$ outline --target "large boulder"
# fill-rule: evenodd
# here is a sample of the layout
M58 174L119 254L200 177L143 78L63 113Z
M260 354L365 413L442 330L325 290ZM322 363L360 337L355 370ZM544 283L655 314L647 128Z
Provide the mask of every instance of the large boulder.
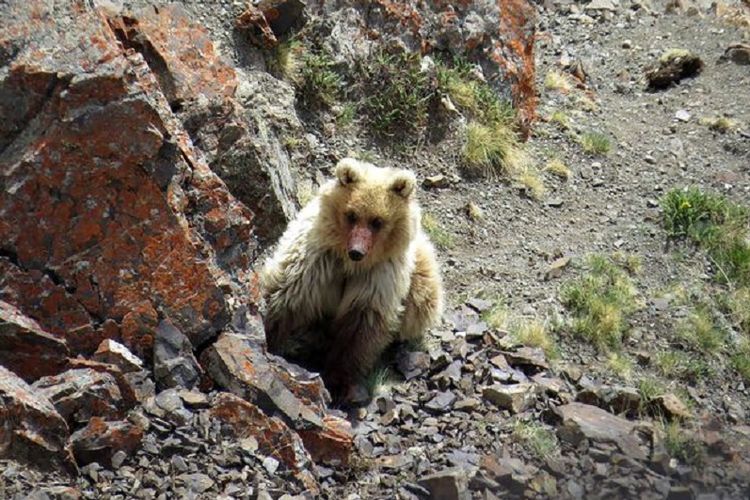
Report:
M0 133L0 298L36 320L42 328L65 340L73 354L91 354L105 338L118 338L140 358L150 353L158 322L166 317L197 346L214 337L232 317L224 291L234 292L233 303L252 302L258 297L250 268L257 244L253 236L253 214L231 196L224 183L211 171L172 112L169 100L174 94L161 73L154 76L142 54L126 50L102 14L77 1L54 6L45 1L13 2L4 7L3 18L15 20L0 27L3 69L0 73L0 113L4 118ZM184 93L210 94L212 88L202 82L222 80L214 94L225 95L232 93L232 74L205 61L190 66L192 78L178 87Z

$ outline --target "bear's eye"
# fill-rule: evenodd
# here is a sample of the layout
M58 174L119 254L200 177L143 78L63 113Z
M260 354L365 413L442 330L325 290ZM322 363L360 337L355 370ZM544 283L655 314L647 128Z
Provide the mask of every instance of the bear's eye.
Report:
M347 222L353 225L357 222L357 215L352 211L348 211L345 215Z
M381 229L383 227L384 223L383 219L376 217L377 218L373 218L370 222L370 226L372 230L377 231Z

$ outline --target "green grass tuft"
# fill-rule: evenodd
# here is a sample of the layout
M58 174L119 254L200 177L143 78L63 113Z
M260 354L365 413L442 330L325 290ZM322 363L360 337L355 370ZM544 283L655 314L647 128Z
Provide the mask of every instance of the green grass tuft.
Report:
M598 155L605 155L611 151L611 143L608 136L599 132L588 132L579 137L579 142L583 150L587 153Z
M686 341L692 348L701 353L716 353L724 347L726 338L724 334L715 324L711 311L706 306L702 306L695 309L678 327L677 332L680 338Z
M549 456L559 453L559 445L556 435L550 430L540 424L533 422L525 422L518 419L513 426L513 436L523 444L539 458L543 459Z
M453 248L454 244L453 236L439 224L439 223L431 214L424 213L422 216L422 227L429 237L432 243L437 247L442 250Z
M750 286L750 245L748 241L747 230L750 219L750 210L743 206L731 202L721 196L708 194L695 187L684 190L673 189L662 198L663 220L668 236L673 239L686 239L705 249L713 265L717 281L739 287Z
M579 337L592 342L601 351L620 350L623 335L627 329L627 318L637 307L636 291L630 277L609 258L595 254L588 261L588 273L581 277L564 285L561 291L562 302L574 315L573 330Z
M672 349L673 350L659 352L655 357L655 365L661 374L671 379L679 379L684 381L693 383L713 376L713 371L706 361L697 356L680 350Z
M299 86L303 99L307 102L313 104L322 104L329 107L335 103L340 95L342 87L342 77L335 71L333 59L326 52L319 52L317 53L305 51L302 56L302 62L299 71Z

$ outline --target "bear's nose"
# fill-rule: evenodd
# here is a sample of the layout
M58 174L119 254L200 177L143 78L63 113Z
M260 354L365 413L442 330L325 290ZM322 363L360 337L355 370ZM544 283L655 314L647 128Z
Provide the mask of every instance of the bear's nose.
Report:
M365 255L364 253L359 250L353 249L349 250L348 254L351 260L355 261L359 261L363 259Z

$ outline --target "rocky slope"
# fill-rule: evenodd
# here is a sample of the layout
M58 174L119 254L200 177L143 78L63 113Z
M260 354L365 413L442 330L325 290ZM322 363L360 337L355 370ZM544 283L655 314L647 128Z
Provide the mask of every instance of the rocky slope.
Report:
M750 490L750 438L747 382L727 364L732 344L705 358L711 375L688 379L662 371L660 353L682 348L675 329L713 294L719 294L701 252L665 250L658 201L670 188L697 185L747 204L750 188L750 74L741 56L722 59L726 48L748 38L741 5L631 2L475 2L450 6L445 2L261 2L257 9L240 2L185 2L171 5L142 2L8 2L1 9L0 69L0 268L0 496L12 498L259 498L323 497L370 498L695 498L746 498ZM296 210L339 158L352 154L385 164L407 164L426 181L420 195L440 248L450 310L421 350L396 347L370 382L374 395L346 413L332 408L319 376L265 353L254 267ZM542 170L546 193L534 199L528 184L468 176L461 161L465 116L438 112L431 124L440 137L415 129L405 141L372 134L372 121L351 111L362 96L359 61L383 49L468 58L495 91L513 101L535 163L559 159L571 169L566 180ZM643 265L629 276L636 298L620 351L606 352L575 336L560 290L587 272L590 253ZM693 50L706 64L700 75L659 92L648 92L640 75L670 48ZM311 91L283 61L290 37L313 49L337 80L335 92L324 94L325 78ZM610 154L596 156L581 149L581 136L601 131L614 145ZM737 123L727 134L712 131L699 118L724 115ZM567 86L548 83L548 73L562 74Z

